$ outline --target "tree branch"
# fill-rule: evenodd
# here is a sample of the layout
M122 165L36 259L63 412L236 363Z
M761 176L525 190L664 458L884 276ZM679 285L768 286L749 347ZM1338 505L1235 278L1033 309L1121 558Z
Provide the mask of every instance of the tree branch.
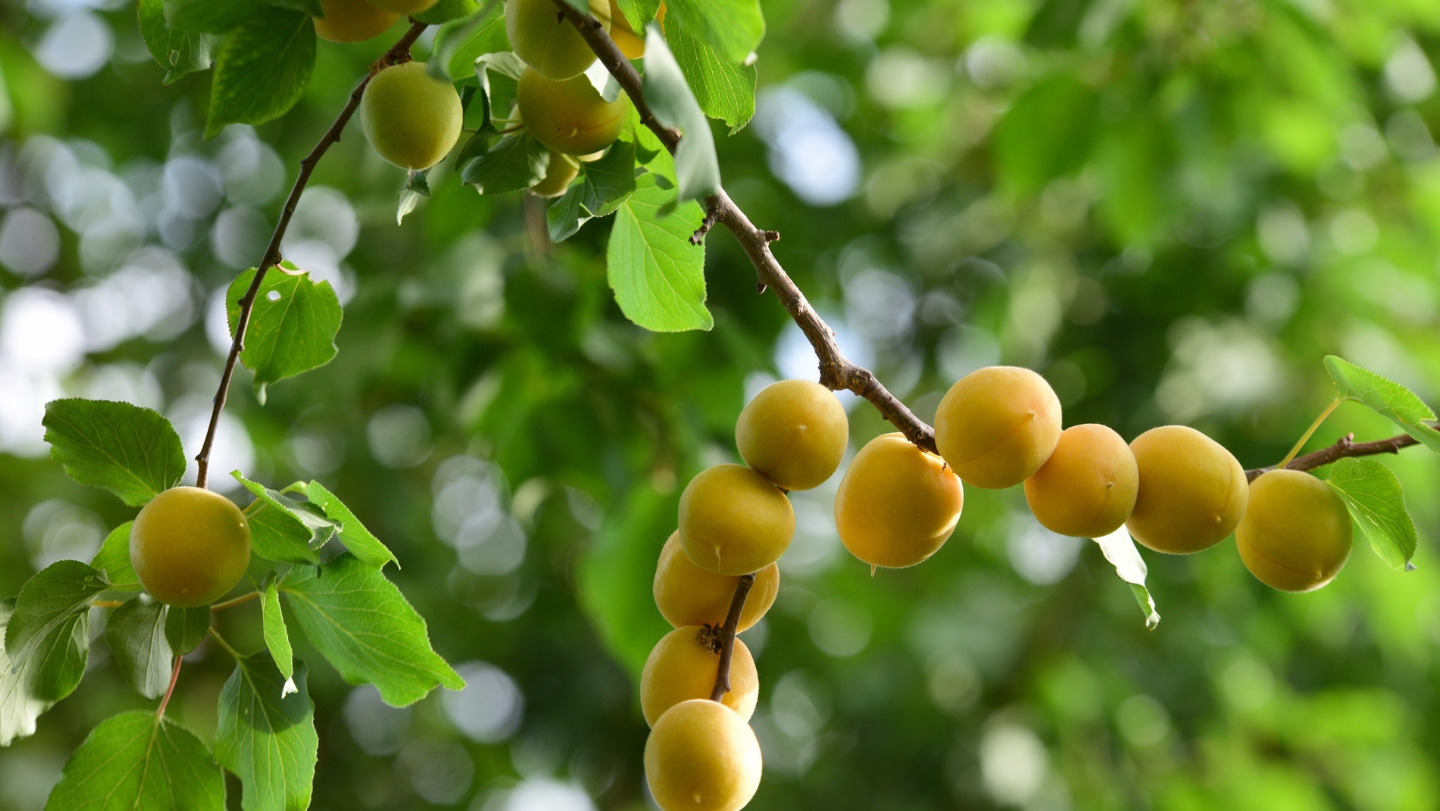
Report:
M238 302L239 311L234 334L216 394L204 441L195 459L197 463L197 486L203 488L207 485L210 459L220 416L224 408L239 355L244 347L244 341L255 301L267 272L281 262L280 246L301 196L317 164L332 145L339 142L343 130L359 106L365 87L379 71L394 64L409 60L410 49L428 25L415 21L401 38L383 55L371 65L366 75L352 92L347 103L313 149L300 163L300 169L254 277L246 293Z
M1361 443L1354 442L1352 434L1343 437L1331 446L1295 458L1285 465L1285 469L1304 471L1312 470L1335 462L1345 458L1358 457L1388 453L1397 454L1401 449L1419 444L1417 440L1407 434L1398 435L1387 439ZM1253 481L1263 473L1276 469L1276 465L1246 471L1248 481Z
M730 674L733 651L739 621L747 596L755 581L754 573L740 576L738 584L724 623L715 633L715 643L719 649L720 657L715 685L710 696L711 701L721 701L724 695L731 690Z
M902 402L888 391L871 371L850 361L839 347L833 331L820 317L771 252L769 244L779 239L778 233L757 228L722 189L704 200L707 218L725 226L739 242L755 268L759 288L772 290L810 343L818 358L820 382L832 390L848 390L867 400L909 440L927 451L936 452L933 429L914 415ZM645 101L641 77L611 39L598 20L580 12L564 0L554 0L562 13L575 26L603 64L631 99L643 124L652 131L673 155L681 136L680 131L661 125Z

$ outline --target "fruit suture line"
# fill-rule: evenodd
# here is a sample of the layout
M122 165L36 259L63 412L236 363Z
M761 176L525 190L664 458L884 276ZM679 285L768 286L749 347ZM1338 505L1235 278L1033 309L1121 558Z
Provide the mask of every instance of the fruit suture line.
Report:
M367 85L384 67L410 60L410 50L428 25L416 21L390 49L371 65L366 75L352 92L346 104L316 145L300 162L300 168L255 275L248 289L239 301L234 334L215 396L205 438L195 458L197 465L197 486L203 488L207 485L211 453L220 417L226 403L229 388L239 356L244 347L244 341L254 304L267 272L282 261L280 246L301 197L317 164L332 145L339 142L343 130L358 108Z

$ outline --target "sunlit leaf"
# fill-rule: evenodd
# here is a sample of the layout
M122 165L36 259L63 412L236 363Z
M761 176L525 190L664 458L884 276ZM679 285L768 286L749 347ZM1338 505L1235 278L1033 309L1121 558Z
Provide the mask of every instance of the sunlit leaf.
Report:
M343 316L338 297L328 281L317 282L288 262L283 262L280 267L271 269L262 281L253 308L240 361L254 373L254 384L258 400L264 405L268 386L282 379L298 375L329 363L338 354L335 342ZM239 302L253 282L255 270L251 268L235 279L226 294L229 332L234 335L240 312Z
M1341 396L1361 402L1394 422L1410 435L1433 451L1440 452L1440 432L1422 421L1435 420L1435 414L1420 398L1407 388L1331 354L1323 360Z
M1145 617L1146 627L1152 630L1157 627L1160 620L1153 597L1146 586L1148 569L1127 529L1123 526L1108 535L1094 539L1107 560L1114 566L1117 576L1129 586Z
M129 506L141 506L159 493L179 483L186 470L186 462L179 438L169 421L157 412L123 402L79 399L65 399L48 402L43 423L46 429L45 440L51 444L51 457L60 462L69 476L79 483L108 489Z
M224 811L226 790L223 773L205 744L193 733L171 719L152 712L134 711L113 716L95 727L67 763L44 808L48 811Z
M1369 459L1347 458L1338 461L1332 466L1328 482L1344 499L1351 515L1369 540L1372 548L1387 564L1398 569L1406 569L1415 553L1417 546L1417 532L1405 504L1403 489L1398 479L1386 465Z

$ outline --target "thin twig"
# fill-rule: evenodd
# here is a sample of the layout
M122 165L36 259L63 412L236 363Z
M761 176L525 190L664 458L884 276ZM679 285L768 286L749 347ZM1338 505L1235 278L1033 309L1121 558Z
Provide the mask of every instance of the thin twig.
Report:
M162 718L173 694L177 684L179 675L183 661L183 656L176 656L170 680L167 689L157 710L157 719Z
M720 701L731 689L730 674L733 651L739 621L747 596L755 581L755 574L748 574L740 577L724 624L717 631L716 642L720 648L720 657L716 680L710 696L712 701Z
M254 277L246 293L238 302L239 311L234 334L217 391L213 399L213 406L204 441L197 456L197 486L204 488L207 483L211 453L220 417L225 405L238 357L244 347L244 341L254 304L267 272L281 262L280 246L301 196L318 162L333 144L339 141L344 128L359 106L365 87L378 72L388 66L408 60L410 49L428 24L415 22L389 50L371 65L366 75L352 92L348 101L332 124L309 154L300 163L300 169Z
M1285 469L1304 471L1315 469L1335 462L1341 459L1389 453L1396 454L1401 449L1419 444L1415 438L1407 434L1402 434L1387 439L1361 443L1353 442L1353 435L1344 436L1331 446L1295 458L1285 465ZM1275 470L1276 466L1246 470L1247 480L1252 481L1265 472Z
M780 238L776 232L757 228L722 189L705 199L705 210L715 212L716 221L725 226L742 246L755 268L760 286L773 290L812 346L818 358L820 382L833 390L848 390L867 400L913 443L928 451L936 452L933 429L888 391L869 370L850 361L839 348L834 332L819 316L770 251L770 243ZM564 0L555 0L561 11L575 26L603 64L631 99L642 122L673 154L682 134L660 123L644 99L642 79L632 64L626 59L598 21L576 9Z

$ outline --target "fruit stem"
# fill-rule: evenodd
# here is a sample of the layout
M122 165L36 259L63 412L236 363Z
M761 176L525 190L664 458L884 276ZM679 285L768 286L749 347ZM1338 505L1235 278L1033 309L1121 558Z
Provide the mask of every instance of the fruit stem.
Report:
M124 604L123 601L113 600L97 600L92 605L99 608L117 608Z
M165 711L177 685L179 675L183 661L183 656L176 656L172 673L167 689L157 710L157 720L163 718Z
M731 664L738 625L747 596L755 581L754 573L740 576L724 625L718 630L718 641L720 645L720 657L716 680L710 696L712 701L720 701L731 688L730 681Z
M1334 410L1343 402L1343 398L1336 398L1330 405L1326 407L1310 426L1291 450L1275 467L1283 468L1295 458L1315 432Z

